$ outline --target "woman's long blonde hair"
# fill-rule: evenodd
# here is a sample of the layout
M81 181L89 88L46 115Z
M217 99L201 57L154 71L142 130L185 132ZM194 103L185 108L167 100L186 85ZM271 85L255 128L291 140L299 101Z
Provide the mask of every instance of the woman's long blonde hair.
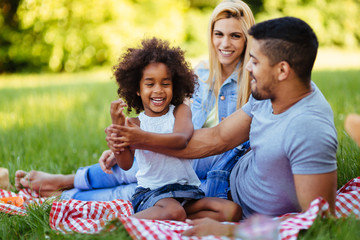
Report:
M216 51L214 47L212 42L214 25L216 21L226 18L234 18L238 19L242 29L245 39L245 47L244 51L239 60L241 64L239 69L237 82L238 86L237 108L241 107L247 102L251 92L250 87L250 77L249 72L245 70L246 63L249 61L249 53L251 41L250 42L250 37L247 32L249 28L255 24L254 16L247 4L240 0L224 0L223 2L219 3L213 12L210 18L208 33L209 61L209 77L206 82L210 87L210 88L214 90L215 96L217 96L222 82L222 71L221 64L217 57ZM215 81L212 80L215 78Z

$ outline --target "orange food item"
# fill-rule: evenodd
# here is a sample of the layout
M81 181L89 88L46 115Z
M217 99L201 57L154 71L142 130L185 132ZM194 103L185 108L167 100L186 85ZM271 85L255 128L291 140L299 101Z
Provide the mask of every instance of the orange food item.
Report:
M16 197L8 197L0 198L0 203L10 204L18 207L22 206L24 202L24 199L22 197L18 196Z

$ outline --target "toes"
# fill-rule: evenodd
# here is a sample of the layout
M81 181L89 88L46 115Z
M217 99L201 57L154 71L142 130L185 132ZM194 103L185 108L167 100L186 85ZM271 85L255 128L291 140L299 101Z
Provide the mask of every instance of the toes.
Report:
M22 170L17 170L15 174L15 186L17 190L19 190L23 188L23 186L21 182L21 181L28 173Z
M20 181L19 181L21 186L27 188L29 188L30 187L28 175L24 176L26 177L20 179Z
M22 170L17 170L15 174L15 178L21 178L25 177L28 173Z

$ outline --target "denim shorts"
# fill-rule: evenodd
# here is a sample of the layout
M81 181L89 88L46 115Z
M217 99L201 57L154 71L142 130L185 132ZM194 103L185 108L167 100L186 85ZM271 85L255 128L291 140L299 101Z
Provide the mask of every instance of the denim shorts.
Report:
M160 200L166 198L173 198L177 200L181 203L188 200L197 200L205 197L204 192L196 186L190 185L182 185L177 183L175 184L169 184L159 188L152 190L149 188L137 187L134 194L131 199L132 204L134 209L134 213L142 211L153 206Z

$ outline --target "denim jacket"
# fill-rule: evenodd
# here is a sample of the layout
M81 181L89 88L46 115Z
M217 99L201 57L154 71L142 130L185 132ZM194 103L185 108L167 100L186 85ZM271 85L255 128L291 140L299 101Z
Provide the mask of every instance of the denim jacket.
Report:
M209 69L204 65L206 64L202 64L196 69L196 73L199 78L199 87L195 93L192 100L191 108L192 114L192 118L194 129L198 129L203 126L210 112L214 107L216 98L212 89L209 89L209 85L204 82L208 79L209 73ZM218 120L219 122L231 114L236 111L237 99L237 81L238 67L224 82L221 87L219 91L218 102Z

